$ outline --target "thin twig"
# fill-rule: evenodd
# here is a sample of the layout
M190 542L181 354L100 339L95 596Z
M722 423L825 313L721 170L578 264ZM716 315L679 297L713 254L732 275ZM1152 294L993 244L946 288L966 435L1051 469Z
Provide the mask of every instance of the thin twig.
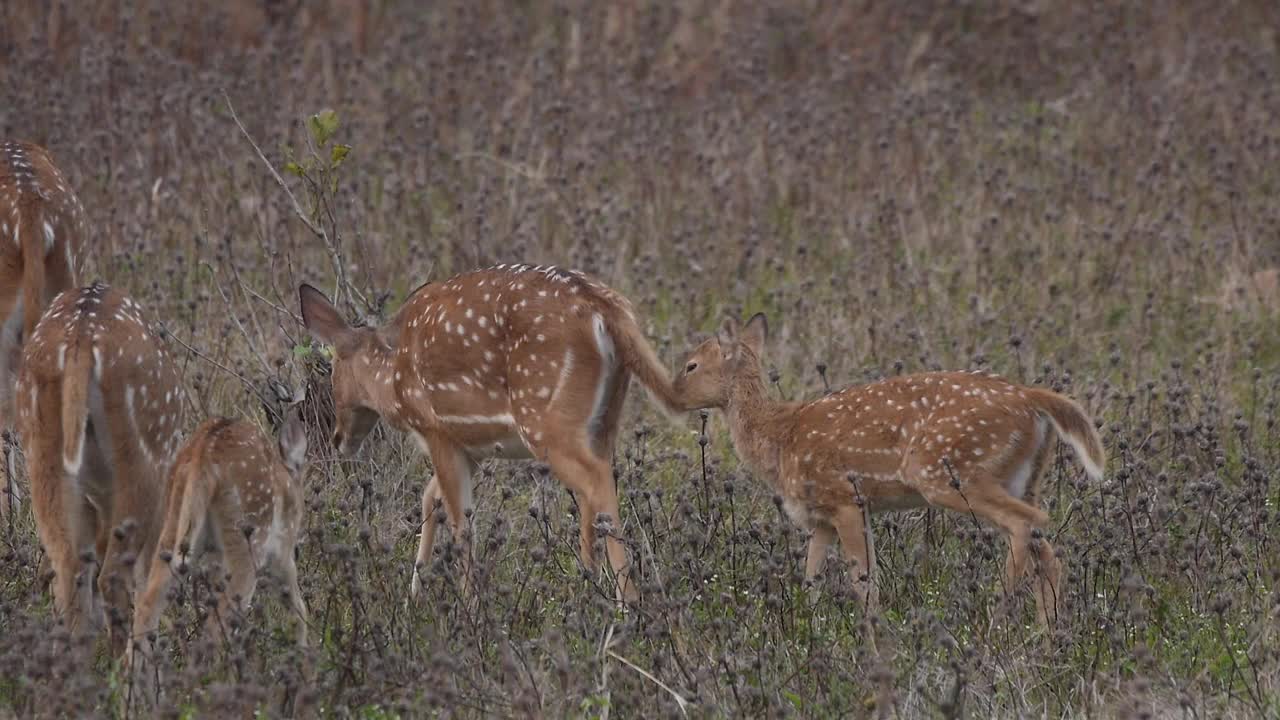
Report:
M296 197L283 178L268 159L241 122L227 93L223 91L223 97L225 101L230 115L244 137L248 141L279 186L284 190L292 205L295 213L311 232L327 242L328 236L324 229L316 225L305 213Z
M688 701L671 688L651 674L612 650L606 650L607 655L629 667L642 676L655 684L668 693L675 699L682 714L687 717L687 712L686 708Z
M334 268L337 291L346 295L340 300L345 300L348 307L355 310L354 291L346 280L343 262L340 251L325 229L313 221L307 214L291 189L251 136L239 118L227 93L224 90L222 94L230 115L243 136L252 147L275 181L284 191L292 206L294 213L307 227L312 233L324 243Z
M269 405L269 401L267 399L249 379L232 369L220 363L189 344L169 330L168 335L194 355L226 373L238 379L263 403Z

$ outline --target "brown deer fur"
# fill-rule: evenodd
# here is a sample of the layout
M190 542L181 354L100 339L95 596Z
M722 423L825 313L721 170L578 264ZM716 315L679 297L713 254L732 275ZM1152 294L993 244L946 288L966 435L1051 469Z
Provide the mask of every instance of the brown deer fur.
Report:
M95 631L100 624L103 599L111 612L113 649L123 652L129 597L136 575L144 570L159 530L158 512L171 459L177 447L183 409L178 371L138 305L120 292L97 284L64 292L56 298L26 344L16 392L19 430L22 434L37 530L55 575L53 590L56 609L75 633Z
M1012 543L1006 570L1009 589L1025 575L1029 548L1039 557L1040 572L1034 587L1040 618L1047 624L1055 620L1060 600L1060 566L1048 541L1032 536L1049 518L1037 505L1040 482L1059 436L1074 448L1092 479L1100 479L1105 460L1103 448L1091 420L1074 401L1048 390L1019 386L990 375L967 373L924 373L853 386L811 402L785 403L768 400L760 360L767 331L764 315L756 315L739 334L736 323L729 322L720 336L707 340L689 356L673 387L689 406L724 409L737 453L780 494L785 510L795 522L811 531L805 577L812 579L822 568L830 541L838 535L845 557L854 566L855 590L872 608L876 605L875 554L863 513L930 505L973 514L1003 530Z
M54 296L76 284L79 255L85 231L85 218L80 204L46 149L29 143L7 142L0 145L0 431L9 432L13 421L13 387L17 374L23 339L30 337L42 313ZM12 476L8 474L0 490L0 515L4 514L16 496Z
M456 536L470 504L472 477L479 461L487 457L535 458L548 462L561 482L575 493L580 511L580 556L585 565L593 567L596 514L604 513L620 524L611 460L623 403L632 375L667 409L680 408L667 375L641 332L627 299L578 273L548 266L500 265L427 285L414 292L389 325L378 328L351 328L321 293L308 285L299 289L304 321L313 334L334 347L333 391L338 421L333 443L344 453L354 453L380 416L397 429L410 433L433 460L435 474L423 495L424 522L411 591L415 595L420 585L417 570L430 561L435 529L435 501L440 497ZM618 579L618 591L633 598L635 588L628 582L626 549L612 535L606 539L608 557Z
M246 609L254 596L258 568L275 568L286 585L292 607L297 615L297 642L306 645L307 612L298 583L294 552L302 526L304 505L303 480L307 443L304 427L295 412L290 414L281 428L278 442L272 442L249 422L224 418L207 419L190 437L175 458L163 514L164 522L147 581L136 607L133 626L134 651L147 658L166 601L167 592L175 575L195 550L212 545L229 580L212 621L225 624L232 611Z

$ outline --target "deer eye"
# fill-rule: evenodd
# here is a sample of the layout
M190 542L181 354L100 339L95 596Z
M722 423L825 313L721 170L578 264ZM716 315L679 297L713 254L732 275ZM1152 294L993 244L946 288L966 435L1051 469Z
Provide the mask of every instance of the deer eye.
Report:
M686 374L691 373L696 370L698 366L698 362L690 362L685 369Z

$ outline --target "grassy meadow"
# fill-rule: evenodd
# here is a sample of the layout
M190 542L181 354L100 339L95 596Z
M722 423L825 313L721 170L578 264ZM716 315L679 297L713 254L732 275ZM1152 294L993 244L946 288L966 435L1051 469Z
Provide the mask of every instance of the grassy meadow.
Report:
M1115 2L717 0L594 2L583 0L373 0L361 24L339 0L302 3L17 0L0 7L0 136L47 144L78 192L91 221L89 274L128 291L166 326L186 381L188 426L216 413L249 417L270 430L282 396L307 388L313 447L300 568L313 646L295 650L280 584L267 581L229 638L199 632L218 579L199 567L180 583L163 628L165 698L148 706L100 644L76 648L52 617L29 503L0 526L0 715L19 717L458 717L1251 718L1280 716L1280 299L1268 270L1280 263L1280 7L1264 0ZM719 413L666 419L634 384L614 465L623 507L615 527L639 568L642 603L621 613L605 576L584 574L577 558L578 512L570 494L537 462L485 461L475 492L476 602L461 599L455 544L440 543L420 601L406 603L429 463L408 438L380 429L356 461L339 462L327 443L326 356L299 324L297 285L344 286L353 318L385 320L419 283L500 262L548 263L585 270L633 299L647 336L671 369L725 317L768 313L771 391L786 399L818 398L828 388L927 369L983 369L1073 395L1098 419L1109 459L1105 481L1091 483L1068 449L1060 449L1044 488L1047 531L1065 565L1066 612L1051 635L1037 627L1031 594L1002 588L1006 539L968 516L928 509L875 516L881 611L866 618L835 551L812 604L802 583L805 538L735 454Z

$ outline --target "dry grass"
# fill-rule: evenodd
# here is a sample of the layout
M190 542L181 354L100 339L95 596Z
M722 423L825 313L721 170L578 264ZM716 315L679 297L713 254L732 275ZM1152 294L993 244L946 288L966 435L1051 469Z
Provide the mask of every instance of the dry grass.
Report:
M1036 631L1026 593L1003 600L1003 539L967 518L927 511L875 517L883 582L874 654L842 568L833 562L816 607L802 601L802 541L758 481L741 471L719 420L674 425L633 399L616 468L623 497L621 532L642 568L644 604L625 616L614 611L602 579L581 577L572 500L541 466L487 462L477 496L478 604L460 603L446 546L420 606L404 606L427 463L405 440L386 432L352 465L319 456L309 481L308 528L300 564L316 647L298 656L270 585L233 638L198 638L211 584L195 572L172 611L164 715L265 714L523 716L1245 717L1280 714L1280 441L1280 325L1274 304L1211 303L1232 280L1280 265L1278 11L1271 2L916 3L660 2L373 2L366 52L353 50L352 36L288 10L236 41L198 20L203 3L65 3L11 2L0 14L0 134L50 145L94 219L93 270L146 303L184 345L191 425L212 412L266 418L277 386L300 388L322 364L295 319L298 282L334 286L334 251L361 314L384 315L417 283L488 263L518 260L580 267L634 298L655 343L670 363L725 314L770 313L778 394L809 398L834 385L917 369L982 367L1072 393L1102 420L1111 462L1106 482L1093 485L1065 454L1049 477L1050 533L1067 566L1069 616L1049 643ZM20 716L147 713L108 658L67 652L37 574L40 554L29 513L0 531L0 711ZM305 116L333 107L350 156L317 187L283 173L330 249L306 227L231 119L223 92L275 168L308 156ZM210 12L206 22L235 28L232 12Z

